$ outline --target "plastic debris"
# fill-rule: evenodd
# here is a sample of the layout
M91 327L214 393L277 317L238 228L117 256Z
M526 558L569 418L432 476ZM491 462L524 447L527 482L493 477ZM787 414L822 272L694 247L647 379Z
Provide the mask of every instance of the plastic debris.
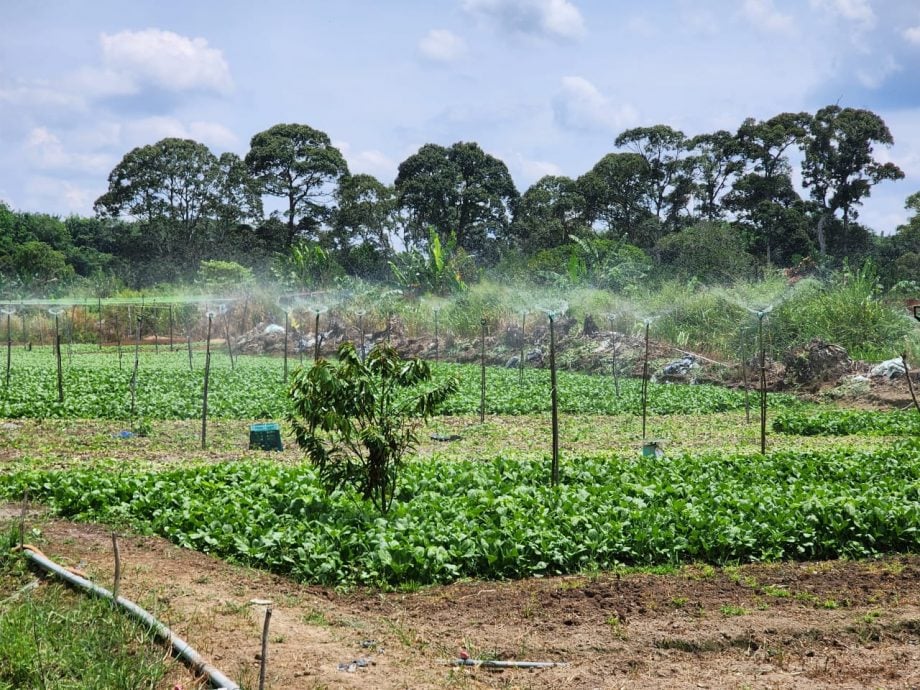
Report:
M441 442L447 442L461 440L462 436L455 434L431 434L430 437L433 440Z
M883 378L892 379L901 377L905 375L905 370L903 362L900 358L895 358L881 362L870 370L869 376L873 378Z
M121 439L129 439L134 437L136 435L132 431L126 430L122 430L114 436Z
M278 333L284 333L285 331L284 327L276 324L270 324L265 327L263 334L267 335Z
M367 667L373 664L373 660L363 657L361 657L352 661L348 662L339 663L337 667L338 671L350 673L355 673L358 669Z

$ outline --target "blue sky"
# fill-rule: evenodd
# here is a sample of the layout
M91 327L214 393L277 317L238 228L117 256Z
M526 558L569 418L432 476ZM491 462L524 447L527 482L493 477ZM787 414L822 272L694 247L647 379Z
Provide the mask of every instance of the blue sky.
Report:
M829 103L871 109L883 117L894 135L896 145L877 154L905 169L907 180L881 185L861 210L861 219L879 232L890 233L905 220L904 198L920 189L920 3L913 0L571 0L265 0L258 3L236 0L1 1L4 34L0 46L0 198L18 210L91 214L93 201L105 190L107 174L129 149L170 136L194 138L219 152L247 153L250 136L279 122L301 122L327 132L344 153L353 172L368 172L391 184L399 163L426 143L474 141L507 164L521 192L544 174L581 175L612 149L616 135L628 127L665 123L692 135L722 128L734 130L745 117L766 118L784 111L814 111Z

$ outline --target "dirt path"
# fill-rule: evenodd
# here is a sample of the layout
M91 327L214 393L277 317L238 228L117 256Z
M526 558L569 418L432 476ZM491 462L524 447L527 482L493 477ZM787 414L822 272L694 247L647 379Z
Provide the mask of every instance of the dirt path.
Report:
M124 569L121 591L169 624L221 670L251 688L256 686L263 607L249 602L254 599L273 600L268 688L327 688L915 688L920 686L920 557L902 557L864 563L838 562L746 566L722 569L699 566L664 575L640 573L536 579L516 582L466 582L408 593L347 592L301 585L281 577L224 563L207 555L177 548L162 539L124 535L120 540ZM100 527L60 521L38 522L44 552L65 565L80 565L95 580L108 587L113 569L109 531ZM569 662L567 666L543 670L496 671L452 668L443 661L457 656L462 646L475 658ZM0 523L19 514L10 506L0 512ZM349 672L338 667L362 660Z

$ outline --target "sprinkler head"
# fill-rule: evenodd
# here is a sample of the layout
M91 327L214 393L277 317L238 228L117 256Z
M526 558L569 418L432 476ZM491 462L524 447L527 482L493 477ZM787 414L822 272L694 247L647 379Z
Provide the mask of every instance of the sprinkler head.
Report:
M16 313L16 307L12 306L7 306L3 307L0 307L0 313L5 315L10 316Z
M209 319L213 319L215 315L215 312L213 311L208 311L207 310L206 315Z
M53 316L58 316L62 314L67 310L63 307L51 307L46 310Z

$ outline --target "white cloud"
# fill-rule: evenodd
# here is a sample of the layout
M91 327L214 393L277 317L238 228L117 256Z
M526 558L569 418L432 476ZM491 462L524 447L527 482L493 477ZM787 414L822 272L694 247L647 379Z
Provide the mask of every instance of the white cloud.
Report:
M226 148L234 145L237 141L237 137L230 129L218 123L203 121L193 121L187 124L174 117L156 116L132 121L125 124L124 129L125 143L130 146L152 144L164 138L173 138L192 139L213 147Z
M109 89L115 93L130 93L147 84L169 91L183 91L200 90L228 93L233 87L229 67L220 50L210 47L204 38L190 38L168 31L151 28L139 31L124 31L114 34L104 34L100 37L105 68L95 75L100 87Z
M100 153L77 153L66 150L59 137L45 127L36 127L31 130L25 144L25 149L29 159L36 167L43 169L73 170L91 173L107 172L111 163L110 157Z
M570 0L463 0L462 4L465 10L475 15L495 21L504 30L509 32L555 39L570 40L580 38L585 32L585 23L580 11Z
M912 44L920 46L920 26L915 26L904 30L902 34L907 41Z
M529 181L536 181L547 175L559 176L563 173L561 167L554 163L547 161L527 159L519 154L517 156L517 167L523 177Z
M887 55L884 60L876 64L866 64L858 68L855 72L856 77L861 84L867 88L872 89L876 89L883 85L888 77L902 69L896 60L891 55Z
M789 33L794 30L795 26L791 16L780 12L774 7L773 0L744 0L742 8L742 14L753 26L770 32Z
M876 16L868 0L810 0L811 6L855 23L861 24L866 28L870 28L876 24Z
M562 91L554 98L553 105L556 122L565 128L580 130L609 130L616 131L635 124L640 116L631 104L615 104L589 81L581 76L567 76L562 79Z
M340 151L347 161L350 172L372 174L385 184L390 184L395 177L398 164L384 153L376 149L371 149L359 151L353 151L351 145L345 141L333 141L332 144Z
M438 62L452 62L464 54L466 47L463 39L448 30L438 29L432 29L418 43L419 52L427 59Z

